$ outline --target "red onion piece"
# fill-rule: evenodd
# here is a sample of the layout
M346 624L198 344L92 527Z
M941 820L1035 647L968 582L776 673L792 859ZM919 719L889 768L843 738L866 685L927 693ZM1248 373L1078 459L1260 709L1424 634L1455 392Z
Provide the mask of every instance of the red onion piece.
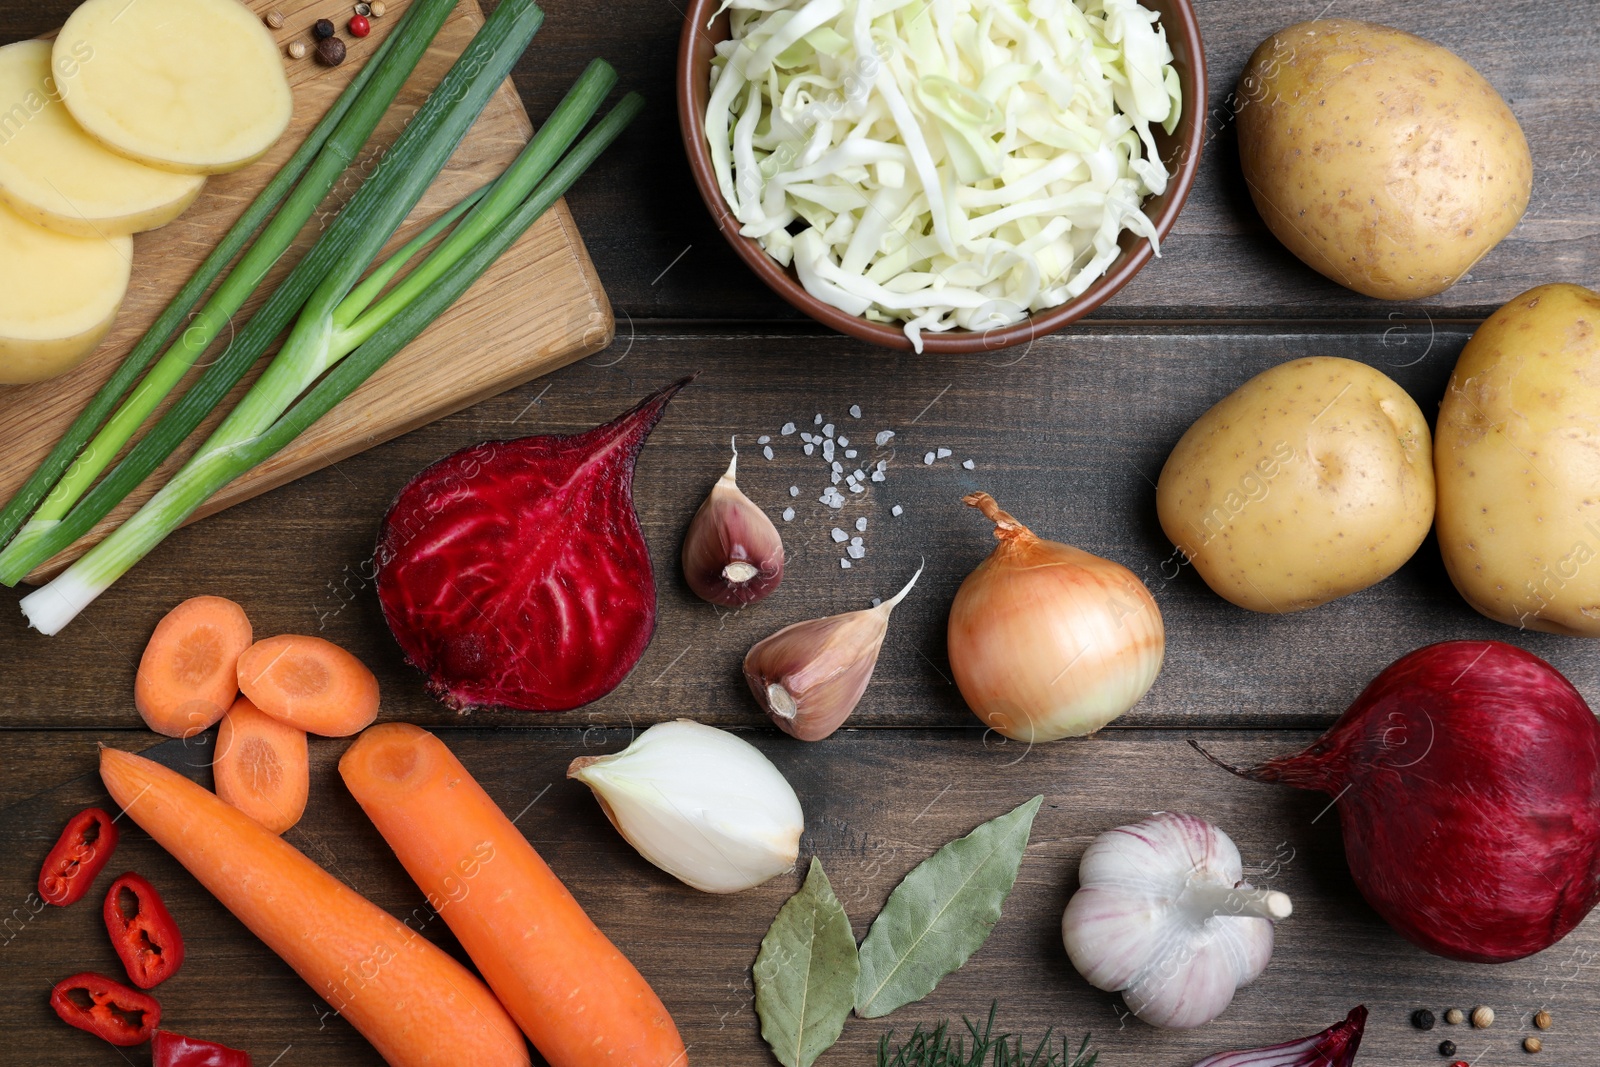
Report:
M1356 1006L1344 1020L1319 1033L1300 1039L1262 1048L1218 1053L1196 1063L1193 1067L1351 1067L1360 1045L1368 1012L1365 1006Z
M656 625L656 595L651 561L633 504L632 483L636 457L671 397L691 379L668 386L609 424L572 436L543 435L479 444L454 453L419 473L398 495L382 523L377 549L377 592L386 621L409 662L425 673L429 691L458 712L490 705L537 711L564 711L600 698L617 686L642 656Z
M1249 779L1320 791L1336 797L1350 870L1366 901L1402 935L1430 952L1453 959L1490 963L1514 961L1560 941L1600 900L1600 723L1573 686L1549 664L1520 648L1494 641L1451 641L1415 650L1380 673L1325 735L1304 752L1249 768L1222 767Z

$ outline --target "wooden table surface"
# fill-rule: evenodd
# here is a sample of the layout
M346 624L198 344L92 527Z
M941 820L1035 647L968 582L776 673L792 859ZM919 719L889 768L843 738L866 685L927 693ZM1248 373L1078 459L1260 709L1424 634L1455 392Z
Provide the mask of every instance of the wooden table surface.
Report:
M1046 795L1018 885L989 944L926 1000L879 1021L851 1020L823 1067L868 1063L883 1032L1000 1005L1001 1024L1027 1034L1092 1031L1104 1067L1185 1067L1209 1052L1310 1034L1364 1002L1373 1013L1359 1064L1380 1067L1445 1062L1406 1020L1412 1009L1492 1004L1500 1019L1490 1031L1451 1032L1473 1066L1518 1063L1529 1014L1543 1006L1557 1019L1537 1064L1600 1064L1600 918L1532 959L1493 968L1438 960L1402 941L1361 900L1344 866L1337 820L1323 797L1237 781L1210 767L1185 743L1193 737L1228 758L1247 761L1303 748L1393 658L1435 639L1494 636L1539 653L1600 699L1600 654L1581 640L1515 632L1479 617L1452 591L1432 540L1388 582L1311 612L1278 619L1233 609L1173 560L1154 516L1152 478L1188 422L1250 375L1293 356L1337 353L1389 372L1431 413L1472 326L1501 302L1544 281L1600 282L1600 34L1591 4L1519 0L1493 5L1352 0L1198 0L1212 78L1210 136L1199 183L1162 256L1089 321L1023 348L970 359L889 353L815 329L762 288L721 242L692 189L676 126L670 82L681 18L676 0L550 1L547 24L515 76L532 115L543 116L591 55L605 55L651 101L644 117L569 199L617 314L618 337L611 350L178 532L58 638L27 632L8 592L0 611L0 912L0 995L9 1025L0 1064L118 1064L113 1049L59 1025L44 1003L49 983L78 969L116 970L93 904L35 912L28 895L40 861L67 816L105 798L94 771L96 743L143 750L208 782L206 739L166 743L144 730L130 700L134 666L154 622L180 598L212 592L240 600L260 633L315 632L350 647L377 671L385 717L436 727L504 808L527 811L519 825L664 998L699 1065L769 1064L752 1008L750 968L760 937L799 874L728 899L696 893L647 865L611 829L586 790L562 776L573 755L617 750L645 724L682 716L741 730L790 776L808 813L803 855L820 854L860 936L899 877L940 844L1037 793ZM458 718L430 700L386 633L369 584L373 534L386 502L415 471L456 448L488 438L577 430L607 419L670 378L701 374L671 407L639 463L636 497L657 570L661 625L642 663L619 689L591 707L555 717L484 711ZM1382 20L1450 46L1493 81L1521 120L1537 164L1532 203L1520 227L1452 290L1419 304L1384 305L1338 288L1293 260L1267 233L1243 193L1226 95L1254 44L1271 29L1321 14ZM988 526L958 498L981 487L1042 533L1122 561L1144 577L1161 605L1170 639L1165 669L1145 701L1096 737L1025 749L984 733L949 682L943 623L953 589L991 547ZM1066 961L1057 927L1083 848L1095 834L1165 808L1213 819L1238 841L1251 879L1294 896L1271 968L1216 1022L1190 1033L1161 1033L1125 1016L1119 998L1089 988ZM159 991L171 1027L249 1048L259 1065L377 1064L373 1051L140 832L129 832L114 862L162 885L191 945L183 973ZM928 572L895 617L875 681L847 729L809 746L768 729L739 680L738 661L751 642L792 620L860 606L899 587L923 558ZM738 433L745 445L741 482L774 515L798 486L783 592L754 610L723 615L691 597L676 568L679 537ZM423 902L336 778L342 741L314 740L311 806L288 839L384 907L408 915ZM877 430L894 429L888 478L848 514L869 517L865 559L841 571L832 512L814 501L826 475L778 427L822 415L868 449ZM60 25L71 0L0 0L0 42L30 37ZM756 434L775 437L775 459L758 458ZM438 920L424 933L459 952Z

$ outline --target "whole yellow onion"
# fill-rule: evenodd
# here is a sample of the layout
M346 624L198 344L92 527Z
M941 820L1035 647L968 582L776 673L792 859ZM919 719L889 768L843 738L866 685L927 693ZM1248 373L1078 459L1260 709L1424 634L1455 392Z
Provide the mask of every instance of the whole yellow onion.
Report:
M1040 538L1005 511L987 493L977 492L963 498L995 523L996 549L965 579L952 604L948 627L948 651L956 683L970 708L990 727L1008 738L1031 743L1093 733L1134 705L1149 689L1160 671L1166 643L1159 607L1143 583L1124 566L1070 546Z

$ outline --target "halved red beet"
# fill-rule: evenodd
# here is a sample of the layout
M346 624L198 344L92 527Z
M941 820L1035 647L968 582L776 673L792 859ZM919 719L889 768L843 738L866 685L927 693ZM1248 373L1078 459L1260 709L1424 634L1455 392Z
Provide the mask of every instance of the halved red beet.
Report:
M691 379L685 378L656 393L612 422L578 435L543 435L480 444L458 451L421 472L401 491L385 516L377 545L377 591L384 616L408 661L426 674L429 691L460 712L481 705L540 711L564 711L596 700L617 686L641 657L655 629L656 599L652 565L633 504L632 485L636 456L671 398Z

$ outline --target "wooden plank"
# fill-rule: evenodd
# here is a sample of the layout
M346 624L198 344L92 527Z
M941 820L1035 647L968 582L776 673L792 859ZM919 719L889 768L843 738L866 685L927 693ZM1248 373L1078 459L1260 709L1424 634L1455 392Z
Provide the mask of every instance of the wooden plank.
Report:
M1514 642L1551 660L1588 694L1600 694L1600 664L1581 640L1514 631L1479 616L1453 591L1432 541L1393 579L1315 610L1281 618L1245 612L1220 600L1175 559L1155 520L1152 485L1171 446L1194 418L1252 374L1293 356L1340 352L1393 374L1431 414L1466 333L1397 327L1391 332L1079 330L991 360L878 354L855 342L819 359L814 336L769 330L750 334L659 332L621 338L615 349L178 533L56 638L28 633L14 607L0 609L0 647L19 650L0 662L8 721L19 726L139 725L127 698L137 657L156 620L179 599L204 592L235 596L249 609L259 633L318 632L350 647L380 674L386 717L446 725L457 717L424 695L418 675L402 664L372 596L370 559L378 522L393 496L413 473L449 452L479 441L537 432L574 432L610 418L668 379L699 370L701 377L674 402L642 457L634 491L656 569L661 611L656 639L633 675L607 699L563 716L480 710L475 725L619 725L690 716L729 725L760 721L737 668L749 645L791 621L860 607L895 590L925 557L928 571L895 615L876 677L852 722L875 726L977 726L948 680L943 629L956 586L993 544L982 518L958 503L964 492L984 487L1043 534L1122 561L1146 579L1162 608L1170 639L1165 670L1148 698L1114 726L1307 725L1327 723L1383 667L1413 647L1448 638L1494 638ZM798 516L781 526L790 556L783 586L772 598L742 613L721 614L691 596L679 574L678 553L685 524L727 461L728 435L741 434L741 482L774 517L791 504ZM869 460L877 431L892 428L887 477L838 516L815 499L828 479L823 465L778 431L787 420L808 425L821 412ZM867 516L866 557L844 572L830 529L852 529L857 516ZM774 461L760 458L760 434L773 436ZM954 454L928 467L923 454L941 446Z
M818 744L800 744L768 730L747 734L795 784L807 817L802 856L820 855L860 937L897 880L937 846L1040 792L1045 798L1017 886L989 943L924 1001L877 1021L853 1020L820 1065L870 1064L879 1035L944 1015L983 1014L998 999L1002 1026L1036 1039L1048 1025L1074 1037L1091 1030L1105 1066L1184 1067L1218 1049L1269 1043L1320 1030L1363 1002L1372 1013L1360 1060L1363 1067L1408 1067L1438 1059L1432 1046L1451 1035L1474 1064L1520 1063L1530 1012L1543 1006L1557 1021L1545 1038L1551 1063L1585 1063L1600 1016L1600 992L1592 970L1600 952L1600 921L1592 917L1552 950L1497 968L1454 963L1427 955L1395 935L1360 899L1343 864L1338 826L1325 797L1236 780L1212 768L1171 732L1131 731L1032 750L1023 759L951 732L850 731ZM688 1043L693 1064L756 1067L769 1063L751 1007L750 966L766 926L799 879L789 874L748 892L722 898L693 891L646 864L613 831L584 787L563 777L569 759L622 746L628 731L456 730L444 735L469 769L518 823L595 919L658 989ZM1124 1015L1119 997L1089 988L1065 959L1058 927L1082 851L1093 836L1158 809L1191 811L1214 821L1236 839L1253 882L1289 892L1296 913L1280 927L1272 966L1213 1024L1187 1033L1160 1032ZM113 867L138 870L160 887L187 938L185 969L159 990L168 1026L247 1048L261 1064L378 1064L363 1041L140 831L127 826ZM47 983L80 969L117 970L93 901L28 917L34 870L63 821L85 804L107 801L93 774L93 746L64 739L55 760L63 785L0 814L0 847L17 860L0 875L0 899L13 914L3 936L0 994L12 1008L8 1032L11 1062L96 1065L117 1062L102 1044L61 1027L44 1003ZM314 739L311 807L287 838L374 901L459 952L338 780L335 763L346 742ZM1311 739L1304 731L1224 731L1202 735L1218 752L1247 761L1291 750ZM1407 1025L1413 1008L1492 1005L1499 1019L1490 1031L1445 1027L1425 1035ZM168 741L151 754L205 781L204 753Z
M611 310L568 211L560 204L531 229L463 298L341 405L276 456L221 491L200 509L197 516L211 514L605 347L612 330ZM134 282L112 335L85 364L61 379L32 386L0 389L0 498L7 498L33 470L195 268L331 105L363 61L397 22L406 0L398 0L365 40L350 39L350 58L339 68L286 59L297 102L291 128L261 163L211 180L195 207L167 227L135 237ZM370 172L484 21L474 1L457 7L347 176L338 182L312 222L237 319L244 323L359 187L358 175ZM496 177L524 146L533 129L512 84L503 85L389 246L392 250L469 192ZM148 498L183 463L266 365L263 360L173 457L93 530L39 573L50 573L100 539ZM329 16L343 26L349 8L328 0L252 0L257 11L280 10L286 18L279 40L307 39L315 18Z

